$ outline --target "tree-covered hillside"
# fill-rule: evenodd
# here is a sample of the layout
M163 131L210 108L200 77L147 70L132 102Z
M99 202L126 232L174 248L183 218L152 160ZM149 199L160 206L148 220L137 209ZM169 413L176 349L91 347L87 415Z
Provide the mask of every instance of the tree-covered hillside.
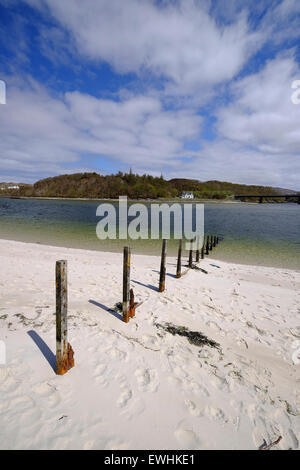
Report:
M195 198L216 199L227 199L232 198L236 195L250 194L255 195L282 194L282 189L269 187L248 185L235 184L227 182L213 181L202 182L197 180L189 179L176 179L166 180L162 177L154 177L150 175L138 175L131 172L127 173L120 172L114 175L102 175L95 173L82 173L62 175L48 178L38 181L33 185L21 185L18 190L10 189L1 191L2 195L8 195L16 197L56 197L79 198L117 198L122 195L126 195L131 199L139 198L143 199L170 198L178 197L185 191L193 191Z

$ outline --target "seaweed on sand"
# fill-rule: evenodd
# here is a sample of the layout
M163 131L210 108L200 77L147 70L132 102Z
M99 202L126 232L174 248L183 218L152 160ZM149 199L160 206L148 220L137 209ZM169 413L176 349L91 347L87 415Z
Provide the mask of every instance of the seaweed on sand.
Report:
M122 312L122 307L123 309L122 302L117 302L119 303L116 303L113 309L110 309L110 310L118 312Z
M186 327L180 326L176 326L169 323L163 325L158 323L157 322L156 327L164 330L173 335L177 335L187 337L188 341L192 344L196 346L208 346L213 348L220 349L220 345L215 341L210 339L200 332L192 331L188 330Z

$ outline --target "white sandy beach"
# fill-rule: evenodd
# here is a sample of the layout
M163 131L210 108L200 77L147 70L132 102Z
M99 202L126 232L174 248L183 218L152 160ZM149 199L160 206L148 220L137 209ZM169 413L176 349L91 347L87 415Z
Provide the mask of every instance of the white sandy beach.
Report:
M6 343L7 362L0 367L0 449L257 449L282 437L275 449L299 449L300 435L300 366L295 359L295 350L300 347L300 271L231 264L214 260L218 249L199 264L208 274L192 269L179 280L167 275L166 291L160 295L155 289L158 284L159 257L132 255L132 279L136 300L144 301L129 324L122 323L119 314L108 310L122 299L122 254L62 248L0 240L0 339ZM75 367L63 376L56 376L52 367L55 353L55 260L68 259L69 311L69 340L75 352ZM220 344L220 348L194 346L187 338L171 334L156 326L167 322L203 333ZM168 258L167 273L174 275L176 268L174 258ZM48 347L42 345L43 354L37 344L43 340Z

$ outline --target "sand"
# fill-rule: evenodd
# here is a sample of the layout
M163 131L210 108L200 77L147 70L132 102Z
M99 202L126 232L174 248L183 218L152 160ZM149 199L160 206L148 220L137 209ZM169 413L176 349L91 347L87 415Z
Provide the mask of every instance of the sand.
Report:
M0 449L257 449L282 437L274 449L299 449L300 433L300 308L300 271L240 265L216 261L218 249L199 264L207 273L192 269L179 280L174 278L175 258L167 258L166 292L157 293L160 259L152 256L132 255L132 283L137 301L143 302L128 325L113 308L122 296L122 254L79 250L0 240L0 338L6 345L6 364L0 365ZM69 311L69 340L75 352L75 367L63 376L55 376L55 262L59 259L68 259ZM159 326L167 323L202 333L219 344L219 348L192 345L186 337L171 334Z

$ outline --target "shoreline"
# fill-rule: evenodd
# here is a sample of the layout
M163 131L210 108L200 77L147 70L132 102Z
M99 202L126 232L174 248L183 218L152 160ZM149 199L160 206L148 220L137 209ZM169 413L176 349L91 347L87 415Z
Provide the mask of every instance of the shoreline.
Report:
M10 238L4 238L0 237L0 242L3 241L27 244L32 245L56 248L59 249L73 250L77 250L90 253L96 253L98 252L103 253L120 254L122 253L123 245L121 245L114 250L95 248L89 247L91 248L82 247L68 246L64 244L56 244L54 240L52 245L50 239L44 242L40 241L22 240L18 240ZM215 253L214 256L216 256L215 261L229 264L233 264L241 266L248 266L254 268L256 267L261 268L277 269L294 272L300 272L300 268L296 267L276 266L267 263L262 264L258 264L253 261L249 260L241 261L227 259L221 254ZM159 257L159 254L147 252L143 253L135 250L132 246L132 254L135 256L140 256ZM167 256L175 259L177 255L173 254L174 255L167 255ZM211 257L211 255L204 257L208 259L208 261ZM124 247L126 244L126 239L124 241ZM130 247L130 243L127 243L128 244Z
M139 202L148 203L188 203L199 203L210 204L208 203L217 204L240 204L259 205L259 202L246 201L231 199L202 199L195 198L191 200L179 198L169 198L165 199L161 198L155 199L132 199L128 198L129 203ZM117 202L120 200L117 198L87 198L55 197L31 196L20 196L0 195L0 199L9 199L32 200L38 200L79 201L108 201ZM297 204L297 202L286 200L288 201L266 201L262 204Z
M193 203L197 202L204 203L214 203L221 204L219 203L232 204L238 204L242 203L251 204L259 204L254 202L246 202L235 200L229 200L207 199L196 199L191 200L178 198L170 199L129 199L128 197L128 202L136 202L153 203L157 202L164 203L170 202L172 203L176 202L187 203ZM118 202L120 199L112 198L79 198L59 197L19 196L0 195L0 199L3 198L11 199L32 200L56 200L79 201L107 201Z
M25 245L33 248L43 247L47 250L56 252L59 251L66 250L66 252L75 252L71 255L76 255L76 253L84 255L84 254L92 256L96 253L100 254L116 256L123 256L123 250L115 251L73 247L53 245L45 243L7 239L0 238L0 250L2 244L9 243L15 244L20 246ZM214 255L211 254L205 257L204 261L200 259L199 263L200 267L202 263L211 261L212 263L217 262L242 268L256 268L260 269L284 271L287 272L300 274L300 269L293 269L289 268L260 265L245 263L240 263L232 261L217 259ZM146 258L155 259L159 264L161 257L157 254L152 254L136 252L132 251L132 256L139 258ZM172 260L173 263L177 262L177 256L167 254L168 260ZM188 260L188 251L184 249L182 258Z
M214 260L214 255L201 261L198 265L208 273L191 269L180 279L175 279L176 257L167 258L166 292L157 293L160 257L133 254L131 264L131 283L137 302L143 302L128 324L123 323L113 305L122 300L122 254L0 240L1 284L0 339L6 343L7 363L0 366L0 391L2 398L0 413L0 449L39 449L257 449L264 443L274 442L281 434L280 449L299 449L300 421L299 366L295 362L295 343L300 337L300 272L285 269L241 265ZM68 318L69 340L75 352L75 367L64 376L56 376L52 368L55 349L55 262L65 258L68 262ZM185 337L171 334L159 327L168 323L200 332L219 344L219 348L192 345ZM33 342L33 334L40 340Z

